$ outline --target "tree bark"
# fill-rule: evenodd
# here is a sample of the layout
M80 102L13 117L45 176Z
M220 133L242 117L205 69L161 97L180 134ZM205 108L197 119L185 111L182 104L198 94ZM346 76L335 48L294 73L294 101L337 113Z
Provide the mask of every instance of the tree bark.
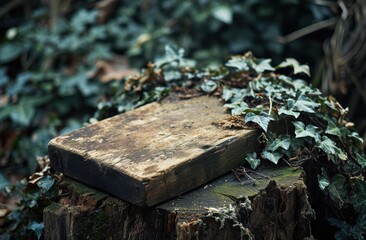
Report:
M228 239L312 239L310 223L315 214L308 201L307 190L302 178L302 171L295 171L287 167L262 171L261 175L267 178L256 178L260 175L251 174L251 177L256 179L254 183L248 179L238 182L233 174L229 174L184 195L153 207L138 207L96 190L69 178L65 178L60 184L64 196L59 201L52 204L44 210L45 239L65 239L70 240L85 239Z

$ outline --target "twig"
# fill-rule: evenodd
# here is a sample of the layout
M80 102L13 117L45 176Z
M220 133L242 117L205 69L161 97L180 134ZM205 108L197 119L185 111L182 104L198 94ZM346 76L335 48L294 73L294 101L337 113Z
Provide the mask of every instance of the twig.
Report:
M308 26L291 33L285 36L279 36L276 40L280 43L288 43L300 38L304 36L314 32L331 26L337 23L337 18L335 17L328 19Z
M268 96L269 100L270 108L269 107L268 115L270 115L272 110L272 100L271 95Z
M250 170L249 171L254 174L255 174L267 179L271 179L269 176L262 174L256 171ZM243 169L245 170L244 166Z
M249 175L246 171L244 167L241 169L244 171L242 171L246 177L247 176L250 180L252 180L254 184L256 181L256 180Z
M342 11L341 16L341 17L344 21L348 16L348 10L346 6L343 1L338 1L338 4Z
M232 171L234 174L236 178L239 182L243 182L242 181L239 176L236 170L232 169Z

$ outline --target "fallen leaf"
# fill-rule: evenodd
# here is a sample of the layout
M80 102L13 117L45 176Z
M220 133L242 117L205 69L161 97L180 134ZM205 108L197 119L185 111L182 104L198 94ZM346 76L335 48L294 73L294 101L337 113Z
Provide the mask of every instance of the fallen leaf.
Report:
M139 73L137 70L131 69L129 67L128 61L125 57L121 56L115 56L110 60L100 60L96 61L95 65L93 70L88 73L88 77L91 78L99 78L101 82L105 83L114 80L120 80L128 76L135 75Z

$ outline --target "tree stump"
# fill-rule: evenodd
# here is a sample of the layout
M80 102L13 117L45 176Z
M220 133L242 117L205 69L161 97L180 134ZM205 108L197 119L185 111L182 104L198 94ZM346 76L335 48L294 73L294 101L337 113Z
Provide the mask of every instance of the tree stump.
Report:
M315 215L308 201L306 187L303 181L303 172L286 167L267 169L256 172L248 173L254 180L247 178L239 182L232 173L226 175L211 182L204 186L153 207L139 207L89 187L70 178L65 178L60 184L64 196L58 201L52 204L44 210L45 239L65 239L69 240L84 239L272 239L313 239L311 233L310 222Z

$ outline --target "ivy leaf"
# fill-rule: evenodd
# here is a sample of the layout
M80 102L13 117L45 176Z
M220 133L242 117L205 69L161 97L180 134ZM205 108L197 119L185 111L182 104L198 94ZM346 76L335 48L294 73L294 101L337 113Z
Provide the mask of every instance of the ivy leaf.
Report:
M362 155L358 153L356 155L357 162L362 166L360 167L365 168L366 164L366 160L365 156Z
M317 147L324 151L325 153L334 155L335 154L340 150L332 140L326 136L323 136L322 139L322 141L317 144Z
M347 135L349 137L355 140L358 144L362 146L363 142L363 140L359 135L357 132L352 132L351 134Z
M294 70L294 74L303 73L304 73L309 76L310 76L310 70L308 65L300 65L298 61L296 59L290 58L288 58L277 67L279 68L292 67Z
M246 110L250 109L247 103L243 102L242 101L239 105L231 110L231 114L234 115L240 115L244 114Z
M303 89L305 87L307 87L307 84L304 80L298 79L293 81L293 85L296 91Z
M245 57L234 56L229 59L225 65L225 66L235 68L239 70L240 71L248 71L250 68L249 59L243 58Z
M44 225L43 223L33 222L28 226L28 229L33 231L36 234L37 238L37 239L41 239L41 237L43 233Z
M201 86L202 91L203 91L207 93L211 93L216 90L218 86L217 83L211 80L207 80L209 81L205 81Z
M338 110L335 106L333 102L334 101L325 100L324 103L326 105L332 110L339 112L338 111Z
M11 61L18 57L22 52L22 46L12 43L2 43L0 46L0 63L6 63Z
M271 59L254 59L248 58L244 56L233 56L225 65L228 67L236 68L240 71L247 71L251 69L254 69L257 73L261 73L265 71L271 71L276 70L270 65Z
M228 6L219 6L213 9L213 16L218 20L227 24L231 24L232 22L233 17L232 8L231 8Z
M320 189L322 190L326 189L329 185L330 184L327 173L326 172L324 168L321 168L321 173L322 171L321 175L318 176L318 180Z
M346 182L347 182L346 178L342 175L340 174L336 174L332 179L330 184L328 187L328 189L331 199L339 205L339 207L342 207L345 201L347 194Z
M40 189L44 192L48 192L55 183L55 179L54 179L50 176L48 175L38 181L37 184Z
M260 159L257 158L257 154L254 152L250 154L248 153L245 158L245 159L250 165L252 169L256 169L259 165L260 163Z
M21 103L16 107L16 111L13 111L10 115L10 116L13 121L18 123L24 126L29 126L32 121L34 116L35 116L36 111L34 107L29 105L25 103Z
M328 124L327 128L325 132L326 133L332 135L333 135L341 137L343 135L340 128L332 121L329 121Z
M294 104L293 108L290 110L296 111L312 113L315 113L314 109L321 105L317 103L312 100L304 95L305 94L301 94L297 100Z
M233 88L229 88L224 86L223 90L222 97L226 102L231 102L235 104L242 101L242 100L244 96L244 89Z
M5 175L1 172L0 173L0 191L4 190L3 189L9 185L10 185L10 183Z
M347 160L348 158L347 154L343 151L342 150L341 148L337 148L338 150L337 151L337 155L339 159L343 160Z
M253 62L252 67L257 73L261 73L265 71L271 71L276 70L271 66L270 61L271 63L271 59L259 59L261 60L257 60L257 63L254 63Z
M86 28L88 24L93 24L97 18L98 12L93 10L94 11L88 11L84 9L80 9L71 19L71 25L75 31L79 33L83 32Z
M279 148L281 148L285 150L288 150L290 146L291 140L289 135L281 135L273 141L267 148L270 151L274 151L278 149Z
M281 159L283 156L283 154L275 152L263 151L261 155L264 158L270 161L275 164L277 164L280 158Z
M296 118L298 118L300 114L300 113L295 111L289 110L288 111L285 107L281 107L280 109L279 107L278 113L279 115L283 115L292 116Z
M296 118L298 118L300 114L301 113L292 110L293 107L295 103L295 100L291 98L287 100L287 105L286 103L287 108L284 106L283 106L278 110L278 114L280 115L284 114L285 115L292 116Z
M353 197L352 198L352 202L354 207L357 212L361 213L365 213L366 211L366 184L363 180L357 179L356 180L356 184L357 190Z
M258 115L257 115L252 112L250 112L245 115L245 123L252 122L256 123L257 124L266 132L267 132L268 126L270 121L275 120L267 114L263 112Z
M315 126L310 124L305 127L305 125L304 123L299 121L294 121L296 122L291 122L294 124L295 128L295 132L296 138L309 137L314 138L317 143L320 139L320 135L317 131L318 127Z

